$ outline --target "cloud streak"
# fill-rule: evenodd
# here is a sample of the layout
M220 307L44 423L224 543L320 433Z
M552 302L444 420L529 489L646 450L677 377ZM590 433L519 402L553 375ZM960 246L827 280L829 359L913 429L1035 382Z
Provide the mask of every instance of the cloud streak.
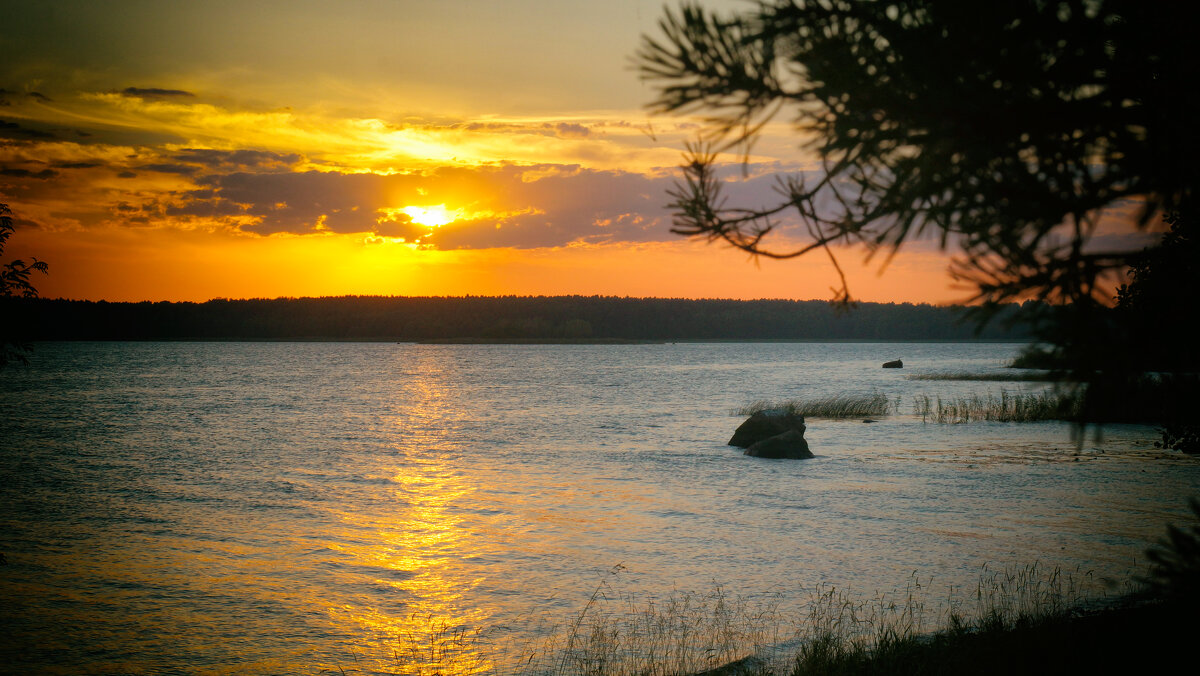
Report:
M195 98L195 94L191 92L183 90L159 88L147 88L127 87L119 92L124 96L145 99L164 99Z

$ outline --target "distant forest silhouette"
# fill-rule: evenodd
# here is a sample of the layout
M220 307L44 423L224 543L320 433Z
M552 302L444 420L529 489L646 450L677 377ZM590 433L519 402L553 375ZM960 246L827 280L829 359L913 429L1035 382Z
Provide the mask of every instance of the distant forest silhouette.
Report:
M718 340L1029 340L1030 334L1026 317L1036 309L1035 304L1010 305L980 331L974 322L963 321L964 307L901 303L861 303L851 312L840 311L827 301L751 300L705 300L579 296L539 297L386 297L349 296L343 297L230 300L218 299L205 302L115 302L54 299L5 299L13 305L4 311L28 327L33 340L381 340L414 341L476 339L489 341Z

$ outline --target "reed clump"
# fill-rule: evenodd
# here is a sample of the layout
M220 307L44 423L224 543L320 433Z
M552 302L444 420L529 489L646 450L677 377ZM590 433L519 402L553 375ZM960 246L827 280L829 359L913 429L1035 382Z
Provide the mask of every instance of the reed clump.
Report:
M835 395L821 398L805 399L794 399L779 401L760 400L733 411L733 415L748 416L767 411L773 411L806 417L838 419L889 415L898 407L898 401L894 402L882 394L875 393L867 395Z
M1079 420L1081 416L1081 406L1078 396L1070 392L1010 393L1002 390L998 397L990 393L985 396L975 395L944 399L939 396L933 399L927 395L917 395L914 399L914 414L921 416L923 422L947 423L952 424L983 421L1002 422L1030 422L1056 420L1067 421Z

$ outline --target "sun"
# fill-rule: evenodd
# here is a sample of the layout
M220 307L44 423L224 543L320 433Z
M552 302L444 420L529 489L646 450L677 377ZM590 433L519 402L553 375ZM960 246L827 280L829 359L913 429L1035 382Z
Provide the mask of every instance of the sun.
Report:
M447 210L444 204L428 206L405 206L400 211L406 214L411 218L412 222L429 227L439 227L450 223L458 219L461 215L461 210Z

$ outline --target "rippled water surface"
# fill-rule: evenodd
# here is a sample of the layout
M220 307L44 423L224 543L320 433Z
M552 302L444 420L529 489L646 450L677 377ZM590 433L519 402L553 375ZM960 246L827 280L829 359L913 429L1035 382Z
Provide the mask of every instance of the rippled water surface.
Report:
M740 595L775 594L785 604L822 582L872 592L900 587L913 571L944 584L971 584L984 564L1037 561L1119 580L1139 570L1141 552L1200 490L1200 464L1177 453L1153 450L1153 428L1115 425L1077 447L1069 426L1053 423L936 425L911 414L913 398L1036 389L1036 383L906 380L916 372L998 372L1020 346L1005 344L694 344L607 346L435 346L371 343L83 343L39 345L32 366L0 373L0 552L0 658L16 671L169 673L212 672L315 673L325 669L385 670L395 638L431 622L493 630L506 641L521 641L578 613L607 571L623 565L614 585L640 599L717 586ZM811 419L807 436L817 458L788 462L748 458L724 444L740 420L730 410L756 400L839 394L880 393L900 402L900 413L871 423ZM903 371L878 368L894 357L905 359Z

